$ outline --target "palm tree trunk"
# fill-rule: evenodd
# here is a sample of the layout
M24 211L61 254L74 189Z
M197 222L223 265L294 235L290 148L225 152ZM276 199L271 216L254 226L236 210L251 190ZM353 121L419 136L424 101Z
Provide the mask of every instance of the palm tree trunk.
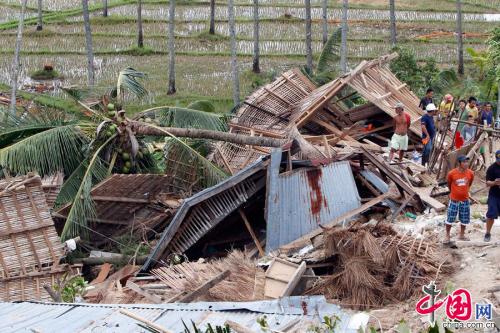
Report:
M175 0L170 0L169 13L169 23L168 30L169 34L168 38L169 58L169 71L168 86L168 90L167 94L173 94L176 92L175 81L175 45L174 41L175 37L174 35L175 13Z
M43 21L42 4L42 0L38 0L38 20L36 29L37 31L41 31L43 28Z
M103 0L103 17L108 17L108 0Z
M322 0L322 41L324 46L327 43L328 39L328 29L327 10L327 1L329 0Z
M456 4L457 8L457 43L458 63L458 67L457 72L462 75L464 74L464 68L463 47L463 43L462 22L462 11L461 0L457 0Z
M209 30L209 34L215 35L215 0L210 0L210 15Z
M344 73L348 72L347 71L347 43L348 21L348 0L343 0L342 13L342 19L341 42L341 56L340 63L341 71Z
M312 26L311 13L311 5L310 0L305 0L305 17L306 39L306 66L310 74L311 72L312 74L312 61L313 63L312 56L312 29L311 24Z
M94 61L94 56L93 52L92 39L91 31L89 14L88 5L88 0L82 0L83 15L86 41L87 58L88 78L88 83L91 87L95 84Z
M137 12L137 16L138 34L138 48L143 48L144 45L143 40L143 33L142 14L142 0L138 0Z
M22 37L24 25L24 18L27 4L27 0L23 0L22 3L20 17L19 21L15 47L14 59L12 69L11 90L10 113L15 115L16 111L16 100L17 84L20 68L20 62L19 60L20 56L20 52L22 41Z
M235 25L234 2L234 0L228 0L228 9L229 25L230 37L231 59L231 66L233 82L233 99L234 105L239 104L239 76L237 60L237 51Z
M395 4L395 0L389 0L390 10L390 25L391 43L392 47L395 47L397 42L396 33L396 23Z
M259 7L258 0L253 0L253 12L254 28L253 33L254 43L254 47L253 64L252 69L254 73L260 73L260 63L259 34Z
M137 135L166 137L166 132L180 138L196 138L228 142L236 144L267 147L280 147L290 140L267 137L252 136L241 134L202 129L190 128L157 127L137 121L131 121L131 128Z

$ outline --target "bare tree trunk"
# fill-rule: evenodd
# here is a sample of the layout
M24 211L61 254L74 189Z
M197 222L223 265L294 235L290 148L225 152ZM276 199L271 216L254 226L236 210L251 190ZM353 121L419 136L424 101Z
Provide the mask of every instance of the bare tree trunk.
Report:
M313 60L312 59L312 29L311 24L312 26L311 11L311 5L310 0L305 0L305 16L306 38L306 66L310 74L311 73L312 73Z
M137 12L137 16L138 34L138 48L143 48L144 44L143 39L143 33L142 14L142 0L138 0Z
M228 7L229 25L230 37L231 59L231 66L233 82L233 99L234 105L239 104L239 94L240 96L239 87L239 76L237 60L237 51L235 25L234 2L234 0L228 0Z
M389 0L390 10L390 25L391 43L392 47L395 47L397 42L396 33L396 23L395 4L395 0Z
M24 25L24 18L27 4L27 0L23 0L22 3L20 17L18 25L18 28L16 40L14 58L12 68L11 90L10 113L15 115L16 111L16 101L17 83L19 75L20 67L20 51L22 43L22 37Z
M215 0L210 0L210 15L209 30L209 34L215 35Z
M341 54L340 65L342 73L346 73L347 71L347 43L348 21L348 0L343 0L342 13L342 19L341 42Z
M103 0L103 17L108 17L108 0Z
M463 43L462 22L462 7L461 0L457 0L456 4L457 8L457 42L458 64L458 68L457 70L459 74L463 75L464 73L464 68L463 47Z
M87 57L88 79L88 83L91 87L95 84L94 61L94 56L93 52L92 39L89 14L88 5L88 0L82 0L83 15L86 41Z
M38 0L38 20L36 29L37 31L41 31L43 28L43 11L42 13L43 8L42 4L42 0Z
M324 46L327 43L328 39L328 29L327 10L327 1L329 0L322 0L322 41Z
M254 27L253 31L254 45L253 66L252 69L254 73L260 73L260 57L259 38L259 7L258 0L253 0L253 13Z
M175 0L170 0L169 13L169 23L168 30L169 34L168 38L169 58L169 71L168 86L168 90L167 94L173 94L176 92L175 81L175 38L174 34L175 14Z
M148 124L137 121L131 121L132 130L139 135L156 136L164 137L168 135L167 132L177 137L197 138L229 142L236 144L255 146L272 147L279 147L290 141L286 139L280 139L268 137L251 136L247 135L233 133L201 129L191 128L154 127Z

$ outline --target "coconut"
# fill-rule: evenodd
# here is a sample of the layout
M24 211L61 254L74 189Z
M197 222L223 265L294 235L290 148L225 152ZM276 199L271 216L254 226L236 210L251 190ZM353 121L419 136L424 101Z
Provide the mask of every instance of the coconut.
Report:
M122 152L122 158L125 162L126 161L130 160L130 156L129 153L124 152L123 154Z
M129 173L130 171L131 170L127 167L125 165L122 169L122 172L125 173Z
M131 162L130 161L126 161L124 165L125 165L126 168L131 168Z
M108 106L107 107L108 111L112 111L116 109L115 108L114 104L110 103L106 105Z
M115 116L115 112L113 111L108 111L108 117L113 118Z
M117 151L119 154L123 153L123 149L122 148L118 148Z

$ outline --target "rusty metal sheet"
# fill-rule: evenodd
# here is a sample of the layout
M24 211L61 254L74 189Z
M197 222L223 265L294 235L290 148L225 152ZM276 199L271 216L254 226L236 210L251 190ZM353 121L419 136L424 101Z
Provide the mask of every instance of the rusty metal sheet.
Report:
M266 251L268 252L299 238L304 235L318 228L320 224L325 224L347 212L358 208L361 204L360 199L350 165L347 161L335 162L325 166L310 168L303 168L287 173L279 174L279 165L281 161L281 149L273 150L268 172L268 190L266 220L267 220Z

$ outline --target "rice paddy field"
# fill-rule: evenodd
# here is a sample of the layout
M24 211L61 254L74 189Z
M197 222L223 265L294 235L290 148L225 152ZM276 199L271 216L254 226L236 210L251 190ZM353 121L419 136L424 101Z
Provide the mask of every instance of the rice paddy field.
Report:
M136 0L109 0L109 18L102 17L102 0L89 0L98 86L113 84L120 69L130 66L148 73L147 85L152 93L149 103L155 104L165 100L167 81L167 48L168 0L143 0L143 14L146 51L139 54L136 49ZM216 6L216 37L207 38L209 15L209 1L176 1L176 74L177 94L174 99L205 98L224 101L231 99L231 85L229 37L226 3L217 1ZM86 81L85 40L80 0L44 0L44 28L42 32L35 32L37 0L28 0L27 18L21 56L22 74L19 79L21 85L30 81L29 75L50 62L63 77L62 85L83 85ZM434 58L442 67L455 66L456 53L455 28L455 0L397 0L397 15L398 45L413 49L418 59ZM305 12L302 0L260 0L260 33L261 65L267 79L286 69L305 64ZM351 0L349 14L348 56L350 67L355 66L360 60L377 57L390 51L388 0ZM500 0L463 0L465 46L480 50L484 49L488 32L500 24ZM252 0L236 0L235 11L239 67L241 74L241 97L250 93L255 88L255 76L247 74L251 67L253 45ZM18 0L0 0L0 32L2 43L0 50L0 83L9 84L16 34L16 23L20 10ZM313 51L317 57L321 50L321 0L312 0L313 36ZM339 26L341 14L340 1L329 1L327 18L330 33ZM61 94L56 88L54 94ZM466 53L466 61L471 61Z

